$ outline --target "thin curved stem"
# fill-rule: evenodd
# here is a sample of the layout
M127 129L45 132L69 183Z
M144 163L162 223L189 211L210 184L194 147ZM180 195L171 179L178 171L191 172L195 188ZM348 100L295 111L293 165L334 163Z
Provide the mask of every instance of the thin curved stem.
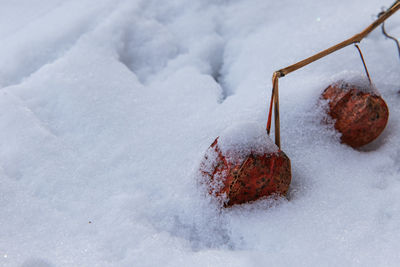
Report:
M372 83L369 72L364 59L363 55L361 50L357 44L355 44L355 46L357 49L361 58L361 60L362 62L367 76L370 84L371 85Z
M384 24L383 22L381 27L383 35L389 39L393 40L396 44L398 50L399 56L400 58L400 44L399 40L392 36L387 33L385 27L385 22Z

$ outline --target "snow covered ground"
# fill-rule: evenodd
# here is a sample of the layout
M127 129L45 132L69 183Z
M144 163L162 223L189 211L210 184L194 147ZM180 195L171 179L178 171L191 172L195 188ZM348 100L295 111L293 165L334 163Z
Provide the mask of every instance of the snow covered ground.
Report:
M262 201L221 211L197 185L197 168L206 149L218 135L230 126L251 120L265 126L272 71L293 63L353 35L372 22L382 6L390 6L391 0L354 0L350 1L290 0L131 0L0 0L0 266L46 267L73 266L400 266L400 62L393 42L386 40L377 29L361 44L372 78L390 108L390 121L383 135L373 143L357 151L339 143L337 133L321 122L322 112L317 106L319 95L339 72L364 71L356 49L349 47L282 79L280 85L282 148L291 159L293 178L288 200ZM387 31L400 38L400 12L387 21Z

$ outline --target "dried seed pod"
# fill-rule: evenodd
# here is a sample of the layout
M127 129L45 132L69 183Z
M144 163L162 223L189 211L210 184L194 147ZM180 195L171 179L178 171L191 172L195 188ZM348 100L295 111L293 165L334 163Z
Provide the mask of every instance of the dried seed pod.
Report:
M388 107L373 85L365 83L351 83L343 81L339 81L326 88L321 97L329 101L329 108L328 113L335 121L335 128L342 134L341 139L342 142L354 148L360 147L369 143L376 139L383 131L388 121L389 113Z
M224 203L224 207L245 203L275 194L283 196L287 194L291 180L291 168L289 159L272 141L265 132L265 129L261 129L255 136L248 136L244 143L237 139L224 136L217 138L209 148L201 164L200 169L203 177L203 181L207 184L209 193L221 199Z

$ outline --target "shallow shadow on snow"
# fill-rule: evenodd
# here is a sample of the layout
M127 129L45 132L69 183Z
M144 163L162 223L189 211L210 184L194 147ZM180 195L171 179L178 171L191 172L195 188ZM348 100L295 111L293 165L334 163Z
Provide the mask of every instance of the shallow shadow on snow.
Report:
M27 260L20 266L23 267L52 267L55 266L49 263L45 260L38 258L34 258Z
M360 148L358 148L355 150L362 152L371 152L379 150L385 143L385 141L386 137L390 135L387 131L384 131L378 138L369 144L366 145Z
M205 249L225 248L230 249L234 249L234 244L231 242L228 230L223 227L224 223L222 222L216 222L210 221L209 224L202 224L195 223L191 224L185 223L180 220L178 216L174 216L174 225L170 232L174 236L185 239L190 242L191 248L194 251L199 251Z
M211 75L217 84L220 86L221 90L221 97L218 102L221 104L230 96L233 95L232 90L230 89L225 81L224 66L224 56L225 48L223 47L217 52L212 60L211 59L209 63L210 65L212 70Z

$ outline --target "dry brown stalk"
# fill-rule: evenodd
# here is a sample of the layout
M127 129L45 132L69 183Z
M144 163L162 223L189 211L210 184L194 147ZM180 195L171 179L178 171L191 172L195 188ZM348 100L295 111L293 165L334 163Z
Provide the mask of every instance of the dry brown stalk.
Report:
M382 27L381 27L383 35L387 38L393 40L395 43L397 47L399 54L399 58L400 56L400 42L394 37L388 34L385 28L385 23L382 23Z
M275 141L276 145L280 148L281 147L280 142L280 125L279 106L279 86L278 82L279 78L278 75L274 75L274 86L275 88L274 93L274 102L275 110L274 108L275 119L274 123L275 127Z
M383 13L370 25L361 32L346 40L333 46L314 55L296 63L287 67L274 72L272 80L273 80L273 89L271 97L271 105L274 104L275 106L274 112L275 118L275 141L276 145L280 148L280 129L279 106L279 101L278 82L280 77L283 77L290 73L308 65L316 61L350 45L359 43L368 35L391 16L400 9L400 1L398 0L387 10ZM267 132L270 133L271 119L271 113L272 109L270 106L270 114L268 115Z
M372 85L372 83L369 72L364 59L363 55L361 50L357 44L355 44L355 46L358 51L362 62L366 73L367 77L369 81L369 84Z

